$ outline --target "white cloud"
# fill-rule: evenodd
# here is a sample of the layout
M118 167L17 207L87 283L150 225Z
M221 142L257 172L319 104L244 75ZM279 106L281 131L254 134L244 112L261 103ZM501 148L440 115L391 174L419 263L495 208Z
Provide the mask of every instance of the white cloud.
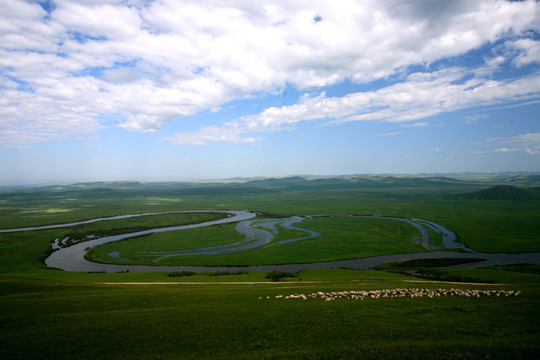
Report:
M538 42L525 38L528 30L538 30L539 3L533 1L519 2L493 1L457 1L437 3L392 1L259 1L175 1L171 0L143 1L55 1L55 6L49 13L36 3L19 0L5 0L0 9L0 84L7 84L0 88L0 141L4 144L24 144L94 131L114 119L125 129L137 131L155 131L165 122L195 114L201 110L217 108L232 100L291 86L300 89L318 88L348 80L363 83L403 73L408 66L429 64L444 58L461 55L484 44L512 36L519 55L514 61L515 67L538 61ZM241 138L245 132L279 129L301 121L332 118L342 121L370 120L411 121L447 110L468 106L466 99L459 99L454 95L466 93L481 103L489 103L506 95L495 91L516 94L509 83L478 81L468 83L470 90L449 80L452 76L459 81L459 75L450 72L412 75L403 83L374 92L353 94L342 98L306 97L290 108L270 108L261 114L239 121L226 136L212 136L212 127L199 133L208 143L223 138L232 141L248 141L251 137ZM445 99L446 103L434 103L427 97L432 90L434 98ZM416 111L403 112L409 103L420 105ZM531 79L522 80L513 82L514 86L528 85Z
M381 134L381 136L394 136L403 134L403 132L399 131L395 131L397 132L393 132L385 133Z
M213 143L223 142L240 143L245 143L252 144L256 143L259 139L251 137L246 137L242 136L242 131L232 126L228 126L224 127L206 127L196 132L190 133L180 133L170 137L165 138L163 139L174 144L177 144L206 145Z
M467 123L474 123L478 121L478 120L490 118L489 117L487 114L475 114L465 117L466 124Z
M289 128L301 122L326 120L328 125L335 125L353 121L406 122L401 126L410 127L426 126L425 122L409 122L446 112L482 105L489 105L525 100L540 96L540 72L528 78L506 81L497 81L480 78L472 78L459 85L458 82L471 74L465 70L457 67L431 73L416 73L409 75L407 81L373 91L352 93L345 96L328 98L324 92L317 96L304 95L298 103L278 108L271 107L258 114L237 119L225 124L222 129L234 128L234 137L227 138L239 142L242 135L247 133L275 131ZM185 133L178 136L194 139L198 133ZM212 131L217 131L214 126Z
M495 144L496 148L491 151L496 152L524 152L530 155L535 155L540 154L540 133L528 133L509 137L499 138L491 138L479 143Z
M540 154L540 133L529 133L506 138L499 141L502 143L511 144L519 150L524 151L529 154L532 155Z
M532 63L540 63L540 41L536 41L531 39L519 39L512 43L510 46L517 50L519 52L518 56L513 59L514 64L519 67Z
M61 24L71 32L77 32L83 37L90 37L94 38L103 37L109 39L124 39L128 40L140 32L142 22L138 12L135 8L106 4L95 4L92 6L67 1L65 2L60 2L52 15L55 21Z
M425 127L430 125L426 122L415 122L413 123L405 124L401 125L401 127L406 128L410 128Z
M512 148L502 147L503 148L498 148L493 151L496 152L510 152L517 151L517 149L516 148Z

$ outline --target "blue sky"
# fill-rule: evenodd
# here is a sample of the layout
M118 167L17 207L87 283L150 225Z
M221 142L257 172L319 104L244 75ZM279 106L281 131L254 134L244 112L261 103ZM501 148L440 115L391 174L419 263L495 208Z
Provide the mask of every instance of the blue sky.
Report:
M403 174L473 172L540 171L540 2L403 0L387 1L190 1L154 0L38 1L4 0L0 12L0 185L59 183L104 180L170 181L306 174L325 175L394 173Z

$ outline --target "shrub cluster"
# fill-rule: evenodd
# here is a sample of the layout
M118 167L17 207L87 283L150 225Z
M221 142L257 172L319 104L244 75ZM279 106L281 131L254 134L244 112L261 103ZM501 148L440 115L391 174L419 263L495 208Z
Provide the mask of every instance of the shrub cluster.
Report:
M168 274L168 277L176 277L191 276L197 273L188 271L183 271L181 272L172 272Z
M237 272L224 271L216 270L218 271L214 271L209 274L211 276L215 276L234 275L239 275L245 274L249 273L246 271L235 271Z
M267 274L265 278L270 279L272 280L270 281L276 282L285 277L295 277L295 275L291 273L277 270L273 270Z

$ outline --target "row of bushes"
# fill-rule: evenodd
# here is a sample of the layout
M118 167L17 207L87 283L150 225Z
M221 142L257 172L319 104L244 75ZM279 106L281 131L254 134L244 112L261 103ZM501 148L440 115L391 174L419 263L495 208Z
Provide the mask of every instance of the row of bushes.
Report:
M287 277L295 277L295 275L291 273L277 270L273 270L267 274L265 278L269 279L274 282L280 281L280 279ZM211 276L239 275L240 275L249 273L246 271L238 271L234 272L228 271L215 271L208 274ZM167 275L170 277L178 277L191 276L197 273L188 271L182 271L180 272L172 272Z
M295 277L295 275L289 272L285 272L277 270L273 270L267 274L265 278L269 279L273 282L277 282L281 280L280 279L287 277Z

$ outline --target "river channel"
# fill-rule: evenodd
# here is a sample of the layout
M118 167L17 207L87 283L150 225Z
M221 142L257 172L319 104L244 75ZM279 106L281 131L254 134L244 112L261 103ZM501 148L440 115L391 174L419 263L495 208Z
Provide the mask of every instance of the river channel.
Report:
M297 216L283 219L273 219L251 220L257 214L247 211L227 211L199 210L135 214L101 218L72 223L0 230L3 233L57 228L110 220L151 215L178 213L209 212L224 213L228 216L221 219L188 225L156 228L132 233L96 238L56 250L45 260L46 266L62 269L66 271L98 271L111 272L128 271L132 272L181 271L201 272L206 271L223 271L254 270L269 271L273 269L295 272L310 268L347 268L363 270L391 261L403 261L416 259L453 258L483 259L481 261L459 265L454 267L480 267L518 263L540 264L540 253L504 254L480 253L470 250L458 241L457 235L439 224L420 219L378 215L329 215L311 216L307 218L343 216L370 218L381 218L393 221L404 221L418 229L422 238L414 237L411 241L418 243L431 252L386 255L366 258L310 263L246 266L180 266L101 264L88 261L84 257L88 249L107 243L154 233L188 229L226 223L237 222L236 230L246 237L241 241L218 246L162 252L150 252L156 263L165 258L178 256L228 254L266 246L272 246L314 238L320 236L318 232L292 225L302 222L305 218ZM304 236L272 242L278 233L278 227L305 232ZM427 229L440 235L442 239L442 244L433 244ZM116 251L112 256L121 257Z

